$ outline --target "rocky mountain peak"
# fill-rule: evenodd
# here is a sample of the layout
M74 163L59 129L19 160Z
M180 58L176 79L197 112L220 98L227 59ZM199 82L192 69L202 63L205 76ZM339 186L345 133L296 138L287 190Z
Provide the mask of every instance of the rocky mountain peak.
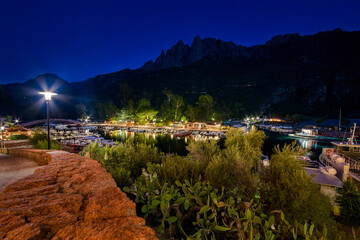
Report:
M58 89L62 89L64 86L69 85L69 82L68 82L63 79L59 77L55 74L51 73L47 73L39 75L33 79L30 79L24 83L24 86L34 88L34 89L51 90L55 88Z
M226 57L232 57L239 56L239 46L231 42L226 42L218 39L212 38L207 38L201 39L201 36L196 36L192 42L191 46L184 44L182 40L178 41L175 45L165 52L166 51L162 50L160 56L156 58L156 59L153 65L151 60L142 66L141 70L146 71L150 71L165 68L174 67L178 67L195 62L207 56L212 55L218 55Z

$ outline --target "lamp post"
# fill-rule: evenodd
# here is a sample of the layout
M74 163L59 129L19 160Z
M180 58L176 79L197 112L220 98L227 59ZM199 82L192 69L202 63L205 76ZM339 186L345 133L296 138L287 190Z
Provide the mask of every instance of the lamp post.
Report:
M5 129L5 126L3 126L3 122L1 122L1 148L4 148L5 147L3 133Z
M53 95L57 95L56 93L48 92L39 92L39 94L44 95L45 100L47 109L47 135L48 149L50 150L50 120L49 103L50 102Z

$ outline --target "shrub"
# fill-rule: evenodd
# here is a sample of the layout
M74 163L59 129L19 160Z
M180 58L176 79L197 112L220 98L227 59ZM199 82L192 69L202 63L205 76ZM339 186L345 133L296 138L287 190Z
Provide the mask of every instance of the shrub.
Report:
M46 140L37 140L39 141L34 144L33 143L33 147L36 149L48 149L48 141ZM51 141L50 145L50 149L56 150L60 150L61 148L61 147L57 142Z
M360 193L357 188L355 184L350 180L349 180L345 182L344 183L343 188L339 190L338 191L339 195L337 198L338 205L339 203L341 216L344 222L352 226L352 230L355 240L355 229L358 229L360 226Z
M26 135L24 134L20 134L18 135L12 135L10 136L10 140L20 140L26 139L30 138Z
M162 164L158 166L158 172L159 176L162 180L170 183L175 184L175 181L182 181L188 178L192 182L197 181L201 175L201 167L198 161L192 161L180 156L176 155L167 155L162 162Z
M193 141L189 143L189 144L186 148L189 152L186 158L190 161L197 162L200 164L203 170L203 172L215 155L219 154L220 150L219 145L218 147L217 141L205 141L197 142Z
M135 201L141 207L141 211L145 218L151 217L156 220L151 222L156 225L159 232L165 236L172 237L182 235L189 239L292 239L326 239L326 226L323 232L318 231L313 224L304 223L300 225L298 222L290 223L286 220L282 211L265 212L262 205L257 198L248 202L244 201L240 192L236 189L227 190L223 188L218 189L205 182L197 182L192 184L186 179L182 182L178 181L174 184L164 183L162 185L155 170L150 163L147 169L137 180L131 189L127 188L123 190L136 196Z
M310 220L319 226L325 222L329 226L335 224L331 217L332 206L329 198L321 193L318 185L312 182L311 178L302 167L296 156L300 156L304 154L304 152L299 146L293 145L285 145L281 150L279 146L275 147L275 154L271 156L269 167L261 172L261 191L264 199L268 204L269 210L282 209L291 221L297 220L300 221Z
M258 181L254 174L253 175L251 171L251 167L241 154L234 146L226 148L220 154L216 155L206 168L205 176L207 181L209 181L211 185L217 188L225 187L228 188L238 188L242 189L242 193L245 193L250 196L254 195L256 190Z
M47 134L45 130L41 128L37 127L36 127L32 136L33 137L30 137L29 141L36 149L35 145L36 146L40 140L44 140L47 141Z
M112 174L116 181L119 187L129 186L132 180L134 181L142 172L142 168L145 168L147 163L160 163L162 158L163 158L163 154L159 154L157 148L147 144L143 143L135 144L133 139L129 139L124 143L120 143L115 146L109 147L102 147L96 142L89 145L79 154L83 155L87 155L92 158L98 161L103 165L106 170Z
M226 134L225 147L228 148L233 147L237 149L243 158L247 161L249 166L253 168L257 169L260 163L260 158L262 154L262 150L261 149L263 145L265 137L265 133L263 131L259 131L253 126L248 133L240 129L231 128Z

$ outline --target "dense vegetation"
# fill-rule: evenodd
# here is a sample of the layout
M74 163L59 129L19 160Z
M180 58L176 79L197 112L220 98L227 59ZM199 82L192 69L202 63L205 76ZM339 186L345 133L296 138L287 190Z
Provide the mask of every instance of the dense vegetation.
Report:
M43 128L37 127L34 131L32 136L29 139L29 141L34 148L37 149L48 149L47 133ZM57 150L61 149L61 146L55 141L51 141L50 146L51 149L55 149Z
M160 124L165 124L174 121L179 121L183 122L188 121L209 121L213 120L217 117L218 120L224 120L229 117L234 115L226 115L219 118L222 111L215 103L211 95L207 94L201 95L195 105L190 104L186 104L182 96L174 94L169 90L164 90L163 95L164 99L162 104L157 106L152 106L149 98L140 98L136 105L134 100L124 100L121 109L111 102L99 103L95 104L95 110L94 114L95 118L121 122L135 120L140 124L144 124L151 121ZM90 112L84 104L77 104L76 109L77 117L84 120Z
M10 140L19 140L28 139L29 137L27 135L23 134L19 134L17 135L12 135L10 136Z
M220 147L216 141L192 142L186 147L189 153L185 156L170 154L159 153L157 148L144 144L135 143L131 140L113 147L99 148L96 142L88 147L81 153L100 161L105 168L112 174L118 185L134 199L137 204L139 212L147 219L147 223L155 228L165 237L215 239L338 239L345 239L343 233L337 230L338 226L332 215L332 206L329 198L319 192L319 186L312 182L310 177L306 174L296 156L304 154L303 150L294 145L287 145L282 149L277 147L271 158L269 167L265 167L260 163L261 149L265 137L264 133L253 128L247 133L237 129L231 129L227 134L224 146Z

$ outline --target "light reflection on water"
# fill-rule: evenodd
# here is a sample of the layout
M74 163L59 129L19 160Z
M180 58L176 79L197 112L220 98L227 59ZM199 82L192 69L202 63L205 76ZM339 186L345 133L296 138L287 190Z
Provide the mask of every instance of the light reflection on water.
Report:
M199 135L194 136L192 135L179 139L174 136L174 134L156 133L140 133L130 132L122 130L118 130L114 131L108 131L103 134L106 139L111 139L120 142L125 142L129 138L134 138L136 142L143 143L151 144L157 147L161 151L167 153L176 153L180 155L187 155L186 146L191 140L199 141L210 140L219 140L221 146L223 146L224 139L220 139L216 136L214 137L210 137ZM326 141L320 140L307 139L295 138L285 135L268 131L265 131L267 137L264 142L263 151L264 155L271 156L273 153L273 149L277 144L281 147L285 144L290 144L295 141L305 149L309 150L308 155L311 159L317 159L321 152L323 147L332 147L331 143Z

